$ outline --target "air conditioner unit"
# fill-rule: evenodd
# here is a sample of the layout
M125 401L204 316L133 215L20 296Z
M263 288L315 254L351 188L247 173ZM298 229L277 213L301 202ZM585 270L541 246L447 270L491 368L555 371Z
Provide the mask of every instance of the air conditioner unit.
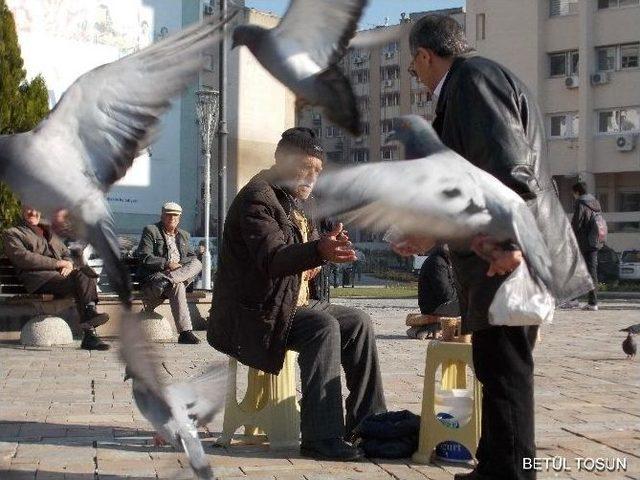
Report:
M353 61L354 61L355 64L358 65L362 64L364 61L365 60L361 57L359 56L355 56Z
M592 85L600 85L604 84L609 83L610 79L609 74L606 72L599 72L592 75L591 76L591 81Z
M391 51L389 52L385 52L385 57L386 59L390 59L394 57L395 53L396 52Z
M565 86L570 89L574 88L578 88L579 84L579 77L575 76L570 76L572 77L566 77L565 80Z
M317 113L313 113L312 115L312 119L316 121L322 120L321 119L321 114Z
M632 151L635 147L635 136L632 134L625 134L619 135L616 139L616 146L617 150L623 152Z
M357 144L362 144L364 140L363 137L357 137L354 139L354 143Z
M205 16L209 16L213 15L214 11L214 9L213 5L209 4L204 4L203 7L203 13Z
M394 83L393 80L386 80L383 82L383 86L386 88L390 88L393 87Z

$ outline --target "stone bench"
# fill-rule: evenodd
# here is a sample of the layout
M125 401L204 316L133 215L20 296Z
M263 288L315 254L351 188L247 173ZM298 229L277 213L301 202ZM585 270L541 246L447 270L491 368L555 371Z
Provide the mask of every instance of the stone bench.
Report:
M36 337L42 346L68 343L70 333L81 334L80 323L73 298L56 298L48 294L28 294L17 276L15 269L6 258L0 258L0 340L20 340L22 331L25 342ZM122 318L125 310L115 293L109 293L107 277L101 277L100 282L101 290L98 295L100 311L110 314L110 321L96 329L100 336L117 336ZM206 328L206 321L211 303L211 294L204 291L193 291L186 293L195 330ZM170 340L177 334L171 315L169 305L166 301L155 309L158 315L149 315L149 320L157 320L153 337L157 340ZM142 297L140 290L140 283L136 274L138 263L137 259L130 258L123 260L131 273L133 292L133 312L143 311ZM66 322L68 334L60 318Z

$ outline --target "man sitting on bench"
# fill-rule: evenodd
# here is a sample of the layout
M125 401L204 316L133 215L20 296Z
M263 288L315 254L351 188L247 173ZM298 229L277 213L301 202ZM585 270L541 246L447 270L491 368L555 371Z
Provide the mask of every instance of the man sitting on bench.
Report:
M98 299L96 285L96 275L86 267L76 268L71 260L71 253L59 237L52 232L50 226L40 223L42 213L28 206L23 206L22 213L23 219L20 224L5 231L3 237L5 254L17 271L17 275L28 293L51 294L57 297L74 296L80 317L80 325L85 333L80 347L89 350L108 350L109 346L95 334L94 328L107 322L109 318L107 314L97 312L96 307Z
M201 341L193 334L191 317L189 312L186 294L186 288L198 275L202 269L202 265L196 256L190 245L190 236L188 232L178 228L182 211L181 206L174 202L168 202L163 205L160 222L144 227L137 254L141 262L139 273L142 279L142 293L146 311L152 311L166 299L169 299L171 310L179 335L178 342L182 344L196 344Z
M330 232L320 235L314 225L308 200L323 165L323 152L320 141L311 129L293 128L284 132L275 152L276 165L259 173L240 191L230 206L221 243L219 269L216 276L208 335L210 345L249 366L274 374L281 370L287 349L298 352L302 389L301 415L302 455L320 459L353 460L363 457L363 452L344 440L369 415L386 411L374 333L370 317L363 311L349 307L330 304L319 299L314 279L325 262L345 263L356 260L355 252L340 223ZM340 373L343 367L349 392L343 411Z

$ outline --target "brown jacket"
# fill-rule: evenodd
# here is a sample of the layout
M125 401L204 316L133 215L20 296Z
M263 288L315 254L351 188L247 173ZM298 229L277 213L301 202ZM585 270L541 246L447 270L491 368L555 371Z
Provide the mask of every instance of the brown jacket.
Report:
M8 229L3 233L4 253L17 271L18 277L23 283L28 292L33 293L50 280L61 275L55 267L58 260L71 260L70 252L58 236L51 232L49 241L39 235L29 226L24 221L17 226Z
M309 237L310 241L303 244L301 233L290 216L293 208L292 200L275 182L272 169L259 173L240 191L230 206L224 229L218 269L216 276L208 332L208 341L215 348L249 366L271 373L278 373L282 367L286 349L286 342L292 319L294 315L303 272L324 264L317 250L318 234L315 228ZM318 299L318 292L311 286L311 299Z

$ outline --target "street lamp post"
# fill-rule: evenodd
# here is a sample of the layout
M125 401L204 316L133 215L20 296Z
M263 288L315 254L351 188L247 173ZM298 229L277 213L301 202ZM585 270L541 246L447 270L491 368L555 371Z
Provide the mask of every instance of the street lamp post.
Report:
M212 90L197 90L196 114L198 121L204 159L204 225L205 251L203 255L203 266L202 287L206 290L211 290L211 268L210 235L211 181L211 150L213 137L217 127L218 119L219 92Z

